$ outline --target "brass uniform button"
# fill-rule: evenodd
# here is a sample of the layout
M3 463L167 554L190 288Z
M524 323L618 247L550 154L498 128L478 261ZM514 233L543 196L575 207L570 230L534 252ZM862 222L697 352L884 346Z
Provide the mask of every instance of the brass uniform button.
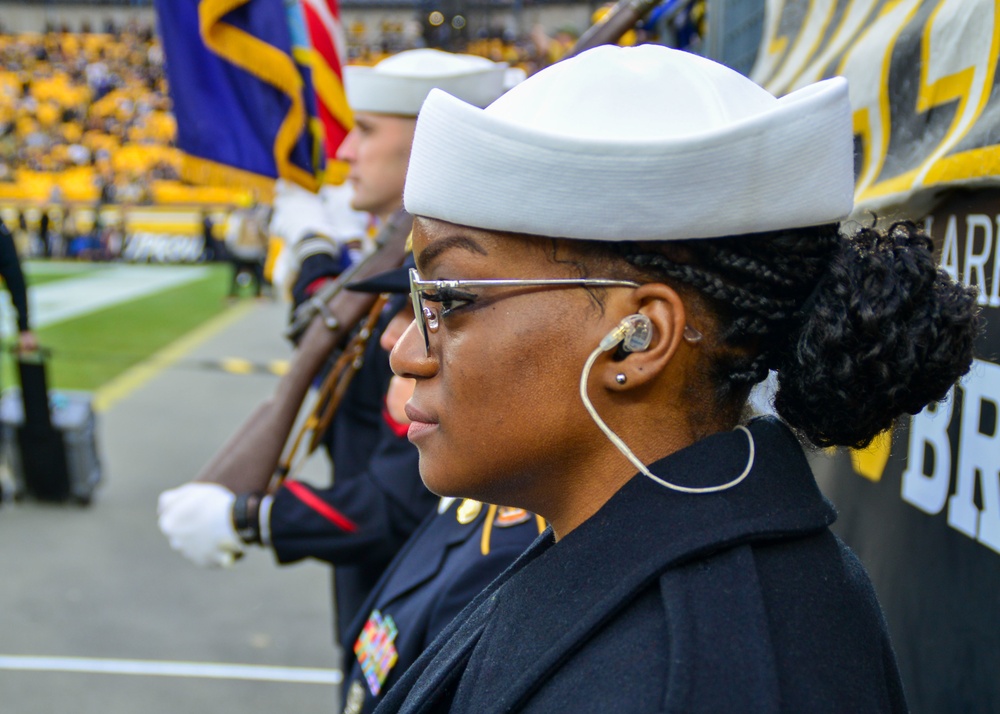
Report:
M471 499L464 499L457 509L456 514L457 521L461 524L465 525L474 521L481 511L483 506L482 502Z

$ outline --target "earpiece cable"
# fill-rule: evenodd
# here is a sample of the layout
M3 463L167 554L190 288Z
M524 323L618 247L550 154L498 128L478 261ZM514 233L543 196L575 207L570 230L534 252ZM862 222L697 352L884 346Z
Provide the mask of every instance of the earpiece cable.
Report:
M739 476L725 484L707 487L687 487L672 483L652 473L611 428L600 418L589 397L587 388L590 374L593 365L600 354L615 346L616 342L607 347L604 341L589 355L582 372L580 383L580 395L586 409L596 424L617 449L643 474L664 487L680 492L698 494L719 492L734 487L744 480L751 470L755 459L755 444L752 433L742 425L736 427L747 435L749 446L749 457L746 467Z

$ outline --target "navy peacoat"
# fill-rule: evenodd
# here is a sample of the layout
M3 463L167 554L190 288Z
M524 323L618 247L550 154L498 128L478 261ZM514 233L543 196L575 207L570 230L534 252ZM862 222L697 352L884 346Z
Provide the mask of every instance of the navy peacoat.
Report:
M548 532L458 616L384 698L376 713L454 712L488 714L503 712L796 712L901 712L907 709L884 618L869 579L859 561L828 528L836 514L818 490L799 443L779 420L764 417L750 424L757 454L748 478L728 491L695 495L673 492L638 474L589 519L556 544ZM654 464L650 470L676 483L697 487L725 483L743 470L750 450L744 432L715 434Z

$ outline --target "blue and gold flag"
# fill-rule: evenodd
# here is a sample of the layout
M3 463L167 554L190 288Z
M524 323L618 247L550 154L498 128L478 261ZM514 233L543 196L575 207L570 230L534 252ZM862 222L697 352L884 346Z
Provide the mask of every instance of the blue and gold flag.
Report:
M183 177L197 183L226 183L252 187L269 196L275 178L283 178L315 191L318 185L313 136L307 104L307 88L293 58L290 32L283 0L155 0L159 29L166 57L168 82L178 127L178 146L184 153Z
M327 155L324 149L324 128L318 112L317 98L313 68L314 64L314 55L307 28L303 9L298 0L283 0L290 34L293 59L304 83L304 99L309 131L312 135L313 165L320 169L324 169L328 166Z

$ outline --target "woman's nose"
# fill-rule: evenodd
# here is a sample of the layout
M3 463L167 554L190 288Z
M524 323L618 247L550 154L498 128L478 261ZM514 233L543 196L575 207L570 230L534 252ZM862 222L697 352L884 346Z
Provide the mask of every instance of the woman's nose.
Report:
M396 342L390 354L390 365L394 373L399 376L417 379L430 377L436 374L438 366L436 358L427 351L426 346L415 321L411 321L403 333Z
M390 353L408 326L413 320L413 314L411 309L405 309L392 318L384 329L380 338L380 344L382 348Z

